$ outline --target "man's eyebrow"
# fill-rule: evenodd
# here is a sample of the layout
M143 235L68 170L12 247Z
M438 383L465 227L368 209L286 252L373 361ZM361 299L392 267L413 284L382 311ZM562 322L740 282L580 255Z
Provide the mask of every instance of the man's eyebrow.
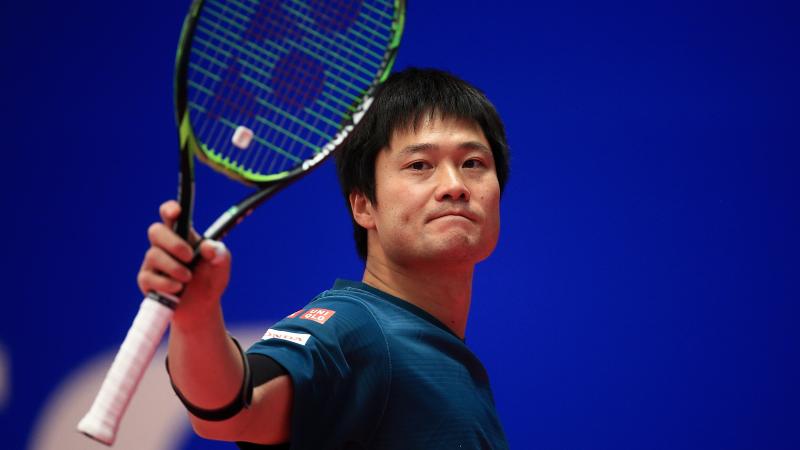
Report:
M468 141L460 144L461 148L472 150L478 150L486 153L493 154L490 148L484 144L478 141Z
M400 151L400 155L408 155L437 149L439 148L435 144L427 143L420 143L416 144L412 144L405 147Z
M440 146L430 143L419 143L409 145L400 150L400 155L406 155L429 151L432 150L437 150ZM491 149L484 144L478 141L466 141L458 144L458 148L469 150L477 150L485 153L492 154Z

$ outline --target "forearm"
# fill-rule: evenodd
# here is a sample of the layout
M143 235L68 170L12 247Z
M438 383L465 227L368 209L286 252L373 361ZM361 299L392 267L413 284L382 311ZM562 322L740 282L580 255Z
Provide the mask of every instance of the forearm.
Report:
M242 391L244 376L243 357L225 329L221 310L218 306L215 310L189 319L176 313L177 320L173 320L169 342L168 355L170 372L173 382L186 401L201 409L214 410L230 404ZM209 421L190 415L193 428L199 435L211 439L272 444L288 441L292 393L291 381L287 375L276 372L269 377L270 381L260 385L254 390L251 408L242 410L228 419L221 421ZM254 422L258 426L250 426Z
M193 313L191 318L176 312L176 317L171 324L168 351L170 374L173 382L187 400L198 408L213 410L229 404L240 393L244 373L241 355L225 329L221 308L217 305L202 314Z

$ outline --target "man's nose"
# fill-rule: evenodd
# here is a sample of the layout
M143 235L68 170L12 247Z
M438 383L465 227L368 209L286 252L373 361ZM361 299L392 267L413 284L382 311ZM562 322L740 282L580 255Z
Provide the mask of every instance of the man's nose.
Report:
M436 199L440 201L448 200L463 200L468 201L470 197L470 193L459 168L452 165L447 164L439 166L439 171L437 180L438 184L436 194Z

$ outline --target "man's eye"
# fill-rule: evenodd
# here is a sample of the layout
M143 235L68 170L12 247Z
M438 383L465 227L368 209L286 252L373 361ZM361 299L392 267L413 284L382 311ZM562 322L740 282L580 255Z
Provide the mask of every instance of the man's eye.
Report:
M464 162L464 167L467 168L479 168L483 166L483 165L482 161L475 159L471 159Z
M426 162L422 161L417 161L412 163L411 163L408 167L414 170L416 170L420 171L425 169L429 167L429 166Z

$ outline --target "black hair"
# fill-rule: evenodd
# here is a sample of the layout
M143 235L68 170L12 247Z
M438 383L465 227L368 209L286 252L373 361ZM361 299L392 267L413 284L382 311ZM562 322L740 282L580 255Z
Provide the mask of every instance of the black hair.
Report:
M337 174L352 219L349 196L352 191L360 192L375 205L375 162L379 151L388 147L394 131L416 129L422 120L435 115L443 119L458 119L470 121L480 126L492 150L498 181L502 192L509 174L508 147L503 124L496 110L483 92L452 74L436 69L409 68L391 75L375 91L373 103L359 123L339 147L336 153ZM359 256L365 261L367 254L367 231L353 220L355 242Z

